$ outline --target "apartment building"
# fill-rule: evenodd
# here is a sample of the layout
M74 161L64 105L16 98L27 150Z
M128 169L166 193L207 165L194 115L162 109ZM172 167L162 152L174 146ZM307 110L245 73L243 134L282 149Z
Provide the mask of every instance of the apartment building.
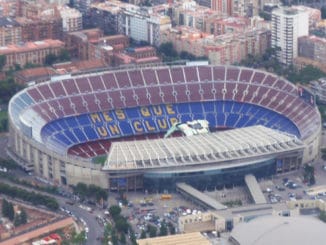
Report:
M29 63L32 64L36 64L43 65L45 61L45 57L50 53L58 55L60 51L64 48L64 43L59 40L53 40L50 39L46 40L32 42L28 42L17 45L18 44L0 47L0 55L4 55L6 58L6 63L3 70L8 70L16 65L20 65L22 67Z
M284 8L274 9L272 13L272 24L271 31L272 33L271 44L273 48L281 48L277 53L277 57L280 62L284 64L288 65L292 64L294 58L298 57L298 38L302 36L308 35L309 29L309 25L308 16L307 12L293 8L289 7L282 7Z

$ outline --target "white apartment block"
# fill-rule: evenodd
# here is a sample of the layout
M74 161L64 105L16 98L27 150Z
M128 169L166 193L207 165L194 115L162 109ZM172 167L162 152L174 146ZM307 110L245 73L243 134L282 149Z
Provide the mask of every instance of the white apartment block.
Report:
M169 17L158 13L152 12L151 8L142 8L134 5L130 5L123 10L120 14L118 18L118 32L128 36L136 41L144 41L150 44L150 45L159 46L161 42L160 38L161 32L171 27L171 21Z
M272 31L271 43L271 47L275 48L279 47L280 49L277 53L277 57L280 62L284 64L289 65L294 61L292 60L298 56L298 37L308 35L309 31L309 26L308 13L297 9L285 7L286 8L282 8L276 9L272 12L272 26L271 33Z
M57 9L59 9L62 20L63 30L65 32L69 32L82 30L83 26L82 21L82 14L76 9L70 8L67 6L61 6Z

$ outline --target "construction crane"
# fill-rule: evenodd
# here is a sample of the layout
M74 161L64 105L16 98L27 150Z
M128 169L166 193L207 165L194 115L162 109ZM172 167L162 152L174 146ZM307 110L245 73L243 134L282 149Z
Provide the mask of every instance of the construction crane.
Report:
M189 136L206 133L209 133L209 122L206 120L194 120L192 121L188 121L185 123L178 122L173 124L171 128L168 130L164 136L164 138L167 138L172 134L177 131L181 131L184 135Z

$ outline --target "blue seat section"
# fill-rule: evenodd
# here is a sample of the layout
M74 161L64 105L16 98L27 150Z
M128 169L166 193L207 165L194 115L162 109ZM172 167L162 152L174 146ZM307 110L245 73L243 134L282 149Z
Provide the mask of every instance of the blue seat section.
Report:
M240 113L240 112L242 108L242 104L240 103L238 103L234 102L233 105L232 109L232 113L236 113L236 114Z
M121 130L122 134L127 136L135 134L134 133L134 131L132 126L126 121L123 121L119 123L119 127Z
M239 118L239 114L234 114L232 113L228 115L226 119L226 126L233 128L237 127L236 126L236 124Z
M83 131L79 128L76 128L72 129L72 130L78 139L78 142L86 142L87 140L86 136Z
M33 99L26 93L22 93L20 97L24 102L25 104L30 105L34 103Z
M131 108L128 110L126 110L127 117L130 118L137 118L141 117L142 114L138 112L140 111L135 108ZM142 113L144 113L146 115L151 113L147 113L147 111Z
M81 115L80 115L76 117L78 121L79 124L82 125L90 125L91 123L91 121L89 115L85 114Z
M215 102L204 102L206 103L201 103L203 104L203 108L206 113L212 112L213 114L215 111Z
M71 140L73 141L71 142L78 142L78 140L71 130L70 128L69 130L65 130L64 134Z
M74 128L77 124L78 126L78 123L76 117L69 117L70 118L66 118L64 121L66 122L66 125L70 128Z
M53 136L51 136L58 140L58 142L62 142L63 144L68 146L72 144L72 143L69 138L66 138L68 137L64 134L60 132L58 132Z
M225 124L225 117L226 117L225 113L219 112L217 114L217 125L215 126L223 126L224 128Z
M213 127L217 125L217 123L216 118L217 118L215 113L205 113L205 119L211 123L209 124Z
M94 129L95 128L93 128L90 126L85 126L84 129L84 131L88 139L88 141L97 140L95 139L100 139L100 138Z
M301 136L296 126L287 118L271 110L255 105L232 101L211 101L209 102L198 102L167 105L158 105L139 108L139 107L86 114L59 119L48 124L41 130L41 135L45 142L50 142L52 144L60 144L60 147L65 146L67 147L72 145L100 139L106 139L129 136L137 134L147 134L152 133L165 132L176 122L184 122L196 119L207 119L211 128L234 128L245 127L260 124L275 129L293 134L299 137ZM17 101L17 110L25 104L21 101ZM25 96L23 100L29 100Z
M190 106L186 103L182 104L178 104L176 105L176 109L178 114L190 114L192 112Z

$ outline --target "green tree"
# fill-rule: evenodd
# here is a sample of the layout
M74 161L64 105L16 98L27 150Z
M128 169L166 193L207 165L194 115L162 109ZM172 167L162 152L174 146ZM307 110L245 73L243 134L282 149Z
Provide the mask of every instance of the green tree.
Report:
M61 61L69 61L71 59L70 56L69 52L65 49L61 49L59 55L58 54L58 59Z
M326 19L326 6L322 6L321 9L321 17L322 19Z
M27 222L27 214L25 210L25 209L22 208L21 211L20 215L21 223L22 224L26 224Z
M122 244L126 244L126 238L125 233L121 233L120 236L120 243Z
M123 217L119 215L115 220L115 226L117 230L117 231L127 233L129 228L129 225L126 219L126 218Z
M119 216L121 212L121 208L117 205L114 205L110 206L109 210L110 214L113 218L114 219Z
M9 220L13 221L15 216L14 207L13 209L13 204L9 202L5 199L3 199L2 204L2 212L3 216L7 217Z
M74 188L74 194L78 195L81 199L83 199L87 196L88 192L88 188L86 184L84 183L78 183Z
M133 245L137 245L137 239L135 234L131 226L130 225L129 231L131 244Z
M28 223L27 222L27 214L25 210L23 209L22 208L20 214L18 214L16 215L14 220L14 224L16 227L20 225Z
M168 229L166 224L164 220L161 224L160 231L159 232L159 236L164 236L168 235Z
M176 234L176 231L174 226L170 221L168 224L170 234L172 235Z
M86 241L86 235L85 231L81 231L79 234L75 233L73 234L72 241L71 239L72 244L81 245L85 243Z
M147 238L147 234L145 230L142 230L141 232L140 239L144 239Z
M4 55L0 55L0 70L3 71L3 67L5 66L6 62L6 56Z
M118 237L117 232L114 228L111 233L111 241L113 245L118 245L119 239L118 241Z
M55 54L51 53L45 56L45 61L43 62L47 65L51 65L56 62L58 58Z
M156 227L152 225L148 225L147 229L149 234L149 237L156 237L157 235L157 228Z
M315 184L314 167L308 164L305 164L303 168L304 171L303 176L305 181L312 185Z
M319 218L321 220L326 223L326 211L320 211Z
M167 43L163 43L159 46L158 51L162 54L168 57L178 57L178 53L177 52L174 48L172 42L165 42Z

